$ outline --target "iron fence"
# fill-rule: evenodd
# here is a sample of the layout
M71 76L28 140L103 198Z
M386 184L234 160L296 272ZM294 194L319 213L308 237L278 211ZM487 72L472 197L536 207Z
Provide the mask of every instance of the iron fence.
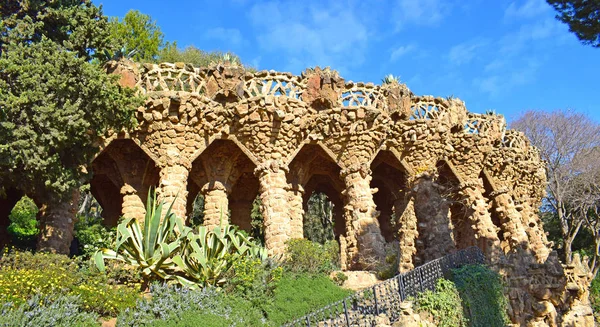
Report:
M401 311L400 304L405 300L427 290L435 290L435 286L438 279L449 276L451 270L467 264L482 264L486 261L483 252L477 247L473 246L424 264L408 272L397 275L383 282L357 292L344 299L328 305L309 314L284 325L287 327L304 326L308 327L315 326L323 327L338 326L350 327L351 326L370 327L375 325L375 318L381 314L385 314L392 323L398 320Z

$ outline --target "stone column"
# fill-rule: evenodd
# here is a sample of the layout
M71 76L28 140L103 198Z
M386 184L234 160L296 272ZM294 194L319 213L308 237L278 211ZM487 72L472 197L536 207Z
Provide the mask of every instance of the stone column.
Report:
M226 186L222 183L218 181L214 181L206 184L202 187L201 191L204 196L204 225L211 229L218 226L228 224L229 220L228 194Z
M144 203L138 194L136 189L128 184L124 184L126 185L122 186L120 192L123 198L121 214L124 218L132 218L137 220L141 225L144 221L146 211Z
M70 254L70 246L73 239L73 235L74 225L76 221L76 214L78 207L80 194L79 190L74 190L71 195L70 199L60 201L56 200L45 201L38 214L41 222L41 229L37 245L37 250L41 251L64 254Z
M503 236L512 250L514 251L519 248L524 248L528 247L528 238L524 228L522 219L515 207L512 197L505 191L491 192L490 197L493 201L493 209L498 213L502 227Z
M478 240L478 246L484 253L488 259L500 259L501 255L501 251L500 242L497 235L498 231L496 226L493 224L490 213L488 210L488 204L482 192L483 187L475 183L471 183L464 186L460 192L465 202L466 207L471 209L472 213L469 218L473 230Z
M345 183L346 188L343 192L345 199L344 216L346 224L346 236L345 240L346 252L346 262L342 263L345 269L369 269L373 268L378 264L384 262L385 258L385 251L384 247L385 241L382 235L377 217L380 214L375 210L376 206L373 200L373 191L370 187L371 173L370 168L365 164L359 165L342 170L340 174Z
M160 179L158 191L160 200L164 201L167 208L173 203L172 211L176 214L177 217L185 222L186 218L186 207L188 191L187 190L187 184L189 172L188 165L177 163L179 164L166 165L168 166L162 168L160 172Z
M428 177L418 178L413 189L414 202L414 206L419 232L419 251L418 255L422 262L414 262L420 264L442 257L456 250L456 246L453 234L453 228L451 220L450 202L443 193L443 187Z
M303 218L304 214L303 201L304 190L302 186L298 184L289 184L287 189L288 193L288 201L290 209L290 239L301 239L304 237L303 232Z
M524 224L525 224L525 231L528 237L530 244L530 248L533 252L538 262L545 262L551 251L546 235L543 229L541 220L537 214L537 211L531 206L530 201L526 200L515 206L520 213Z
M261 165L256 168L255 173L259 180L259 194L262 204L261 211L264 221L265 243L269 256L283 255L285 252L285 243L289 239L290 231L290 213L287 195L288 195L287 187L286 172L287 168L280 162L272 160Z
M396 215L401 214L398 219L399 229L398 233L399 245L399 272L406 272L414 269L414 265L413 258L417 251L415 243L419 235L417 227L417 219L414 207L414 201L412 197L410 197L407 204L405 199L399 199L395 201L394 207Z

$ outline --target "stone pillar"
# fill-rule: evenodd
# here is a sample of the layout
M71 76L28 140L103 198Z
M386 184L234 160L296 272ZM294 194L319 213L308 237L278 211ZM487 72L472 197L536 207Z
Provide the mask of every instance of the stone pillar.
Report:
M253 199L240 199L236 200L232 200L229 204L231 212L230 223L237 226L242 230L247 232L251 232L252 228L251 222L252 220L251 216L251 212L253 204Z
M428 261L442 257L456 250L451 219L450 202L442 193L442 186L427 177L423 177L418 179L413 189L414 202L414 206L419 232L419 251L418 255L422 262L414 262L417 264L422 264Z
M290 213L287 195L288 195L287 187L286 172L287 168L281 163L277 161L269 161L256 168L255 173L259 180L259 195L262 203L261 207L261 211L264 221L265 243L269 256L283 255L285 252L285 243L289 239L290 231Z
M551 248L548 241L545 233L543 229L541 220L538 215L536 210L531 206L530 201L524 201L514 207L520 212L524 225L525 223L525 231L528 237L530 245L530 247L539 263L545 262L551 252Z
M512 197L505 191L501 191L499 192L491 192L490 197L493 201L493 208L499 216L502 227L503 236L512 250L514 251L520 248L525 249L528 245L528 238L523 225L522 219L515 207Z
M227 189L225 185L217 180L206 184L202 187L201 191L204 196L204 225L211 229L218 226L228 224L229 222L229 209L228 204Z
M385 262L385 251L384 247L385 241L381 233L379 223L377 218L379 214L376 210L375 204L373 200L373 191L370 187L371 175L370 168L366 164L361 164L357 166L342 170L340 174L347 188L343 192L345 199L344 216L346 224L346 236L345 240L346 252L346 262L342 263L344 269L369 269L374 268L377 264Z
M73 239L73 235L74 225L76 221L76 213L78 209L80 193L79 190L74 190L71 195L70 199L59 201L55 200L44 203L41 208L38 214L41 222L41 229L37 245L37 250L41 251L64 254L70 254L70 246Z
M160 179L158 191L160 200L164 201L167 208L173 203L172 211L176 214L177 217L185 222L186 218L186 207L188 191L187 190L187 184L189 172L188 165L177 163L179 164L168 165L160 170Z
M144 221L146 211L144 203L138 194L136 189L128 184L124 184L126 185L122 186L120 192L123 198L121 214L124 218L132 218L137 220L141 225Z
M414 269L414 265L413 258L417 251L415 243L419 235L417 228L417 219L414 207L414 201L412 197L410 197L407 204L405 199L399 199L395 201L394 210L395 208L396 215L400 215L397 223L400 227L398 232L399 246L399 272L406 272Z
M301 239L304 237L303 230L303 218L304 214L303 201L304 190L302 186L298 184L290 184L287 189L288 193L288 201L290 209L290 239Z
M482 192L483 187L475 184L476 183L472 183L463 187L463 189L459 192L462 194L466 207L472 210L472 213L469 218L473 230L478 240L477 244L484 253L488 259L500 259L501 255L501 251L500 242L497 235L498 231L496 226L493 224L490 213L488 210L488 204Z

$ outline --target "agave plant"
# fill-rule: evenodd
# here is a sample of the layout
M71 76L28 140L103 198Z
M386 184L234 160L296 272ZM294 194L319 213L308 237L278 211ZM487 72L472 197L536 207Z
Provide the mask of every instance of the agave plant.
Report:
M389 74L384 77L384 79L382 79L382 83L385 84L399 83L400 79L400 76L394 76L393 74Z
M156 194L152 189L148 194L144 223L141 227L136 219L128 218L117 226L117 242L114 250L103 249L95 253L94 258L96 265L101 271L105 271L104 260L108 259L119 260L139 269L146 282L156 278L165 280L174 279L172 273L175 265L171 258L181 249L181 240L191 229L182 223L171 210L173 204L170 205L163 219L163 203L157 201Z
M235 227L230 225L216 227L211 230L204 226L200 226L197 233L187 233L182 239L181 251L173 257L173 261L177 266L182 274L175 276L180 284L194 288L201 286L220 286L226 281L224 277L225 273L230 269L234 261L243 256L249 256L263 260L267 257L266 250L253 242L251 237L247 237Z

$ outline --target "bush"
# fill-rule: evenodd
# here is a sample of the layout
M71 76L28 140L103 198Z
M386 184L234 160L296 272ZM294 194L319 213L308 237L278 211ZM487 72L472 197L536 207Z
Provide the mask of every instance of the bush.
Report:
M504 327L510 322L507 313L508 302L503 292L503 285L500 275L483 265L467 265L460 268L454 269L452 272L453 279L460 294L466 314L470 322L469 326Z
M15 308L24 304L37 295L46 297L46 301L56 300L66 295L75 296L84 309L103 315L114 315L128 307L133 307L138 297L136 290L128 287L108 285L106 275L91 272L80 269L77 261L72 260L65 256L56 254L23 252L15 251L9 252L5 251L0 259L0 298L5 302L10 302Z
M429 313L433 318L436 326L459 327L466 326L467 321L463 314L463 309L459 293L454 283L445 279L438 279L435 292L428 290L418 295L415 301L417 311Z
M327 275L289 274L283 276L277 287L274 291L274 298L272 304L267 307L265 311L267 315L268 320L277 326L302 316L331 303L342 299L351 294L352 292L337 286Z
M33 200L26 196L23 196L16 204L13 208L9 216L10 224L7 229L7 230L15 244L21 246L29 246L37 237L39 233L38 222L36 216L39 210L33 201Z
M323 273L327 274L339 268L340 264L339 253L339 244L335 241L327 241L324 245L304 239L295 239L287 242L287 249L286 258L283 265L286 270L296 273L307 273L312 274Z
M247 301L228 296L214 288L208 287L200 290L171 286L164 284L152 284L150 288L153 299L139 299L135 308L126 310L118 316L117 326L243 326L258 326L263 324L263 317L260 311ZM215 324L209 324L212 320Z
M226 283L223 287L228 294L233 294L236 296L240 296L249 301L254 305L262 307L271 303L273 299L273 292L282 277L283 269L277 266L275 262L271 260L261 260L256 258L242 257L233 262L232 266L228 273L225 275Z
M97 251L103 248L112 248L116 241L116 228L108 229L103 225L101 217L87 216L89 217L81 216L75 225L74 234L79 243L79 250L83 257L88 258L92 256Z
M98 320L98 315L94 313L82 311L79 298L71 296L59 296L52 299L38 295L36 295L18 307L9 302L4 304L0 310L0 326L29 326L84 327L99 325Z
M391 278L398 274L399 260L399 245L398 241L394 241L386 244L385 247L385 263L381 263L376 266L377 277L381 280L383 280Z

